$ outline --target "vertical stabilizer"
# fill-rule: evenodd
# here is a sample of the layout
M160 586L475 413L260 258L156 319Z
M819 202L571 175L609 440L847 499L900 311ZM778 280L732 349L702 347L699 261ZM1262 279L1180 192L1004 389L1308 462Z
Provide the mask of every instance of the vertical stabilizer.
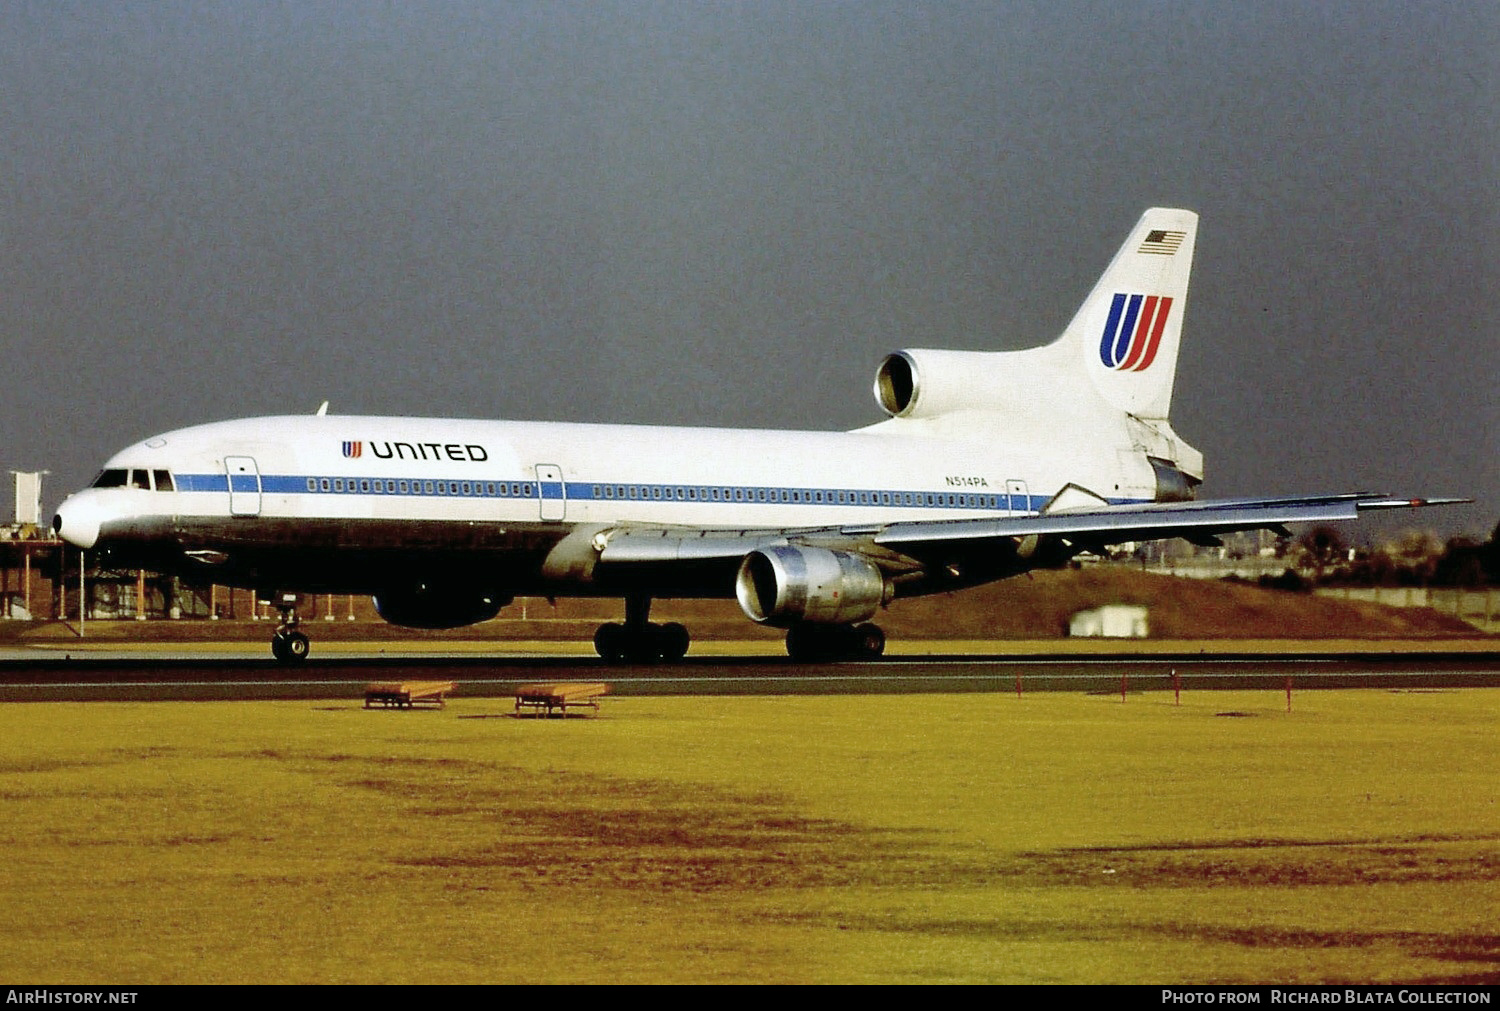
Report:
M1084 367L1097 390L1113 407L1143 419L1166 419L1169 413L1196 234L1198 216L1189 210L1153 208L1143 215L1059 341L1083 357Z

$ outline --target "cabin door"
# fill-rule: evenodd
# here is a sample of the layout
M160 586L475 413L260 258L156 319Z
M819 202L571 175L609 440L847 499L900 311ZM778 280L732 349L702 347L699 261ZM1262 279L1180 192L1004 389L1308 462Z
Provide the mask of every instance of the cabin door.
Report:
M544 521L560 521L565 518L566 508L566 488L561 468L554 465L538 464L535 469L539 488L540 519Z
M1011 512L1030 512L1029 497L1025 481L1012 479L1006 482L1008 506Z
M261 482L256 462L253 457L241 456L228 456L225 460L229 488L230 512L231 516L259 516L261 508Z

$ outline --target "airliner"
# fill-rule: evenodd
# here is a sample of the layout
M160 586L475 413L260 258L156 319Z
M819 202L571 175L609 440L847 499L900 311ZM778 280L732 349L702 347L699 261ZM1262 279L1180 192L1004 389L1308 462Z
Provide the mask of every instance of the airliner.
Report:
M686 627L649 621L653 599L733 598L752 622L786 629L786 651L800 661L878 657L886 636L872 620L895 599L979 585L1130 542L1179 537L1204 545L1229 532L1354 519L1366 511L1467 501L1356 494L1202 501L1203 457L1173 430L1169 417L1198 219L1191 210L1146 210L1062 334L1050 344L1014 351L901 350L878 366L873 393L887 419L850 432L764 431L313 414L225 421L155 435L112 456L91 486L66 499L52 521L57 535L108 565L174 574L190 583L249 587L280 610L271 652L286 664L304 660L310 647L297 613L307 593L369 594L383 619L404 627L446 630L489 620L518 595L621 597L625 621L599 627L594 646L606 662L679 661L690 648Z

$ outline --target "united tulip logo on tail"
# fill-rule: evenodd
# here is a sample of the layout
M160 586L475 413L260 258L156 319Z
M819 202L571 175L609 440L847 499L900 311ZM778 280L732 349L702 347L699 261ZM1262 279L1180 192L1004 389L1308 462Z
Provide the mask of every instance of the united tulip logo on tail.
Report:
M1150 367L1156 355L1173 301L1171 297L1120 293L1114 295L1100 345L1100 357L1106 367L1119 371L1143 371Z
M362 456L362 441L342 441L342 448L343 456L347 458L358 458Z

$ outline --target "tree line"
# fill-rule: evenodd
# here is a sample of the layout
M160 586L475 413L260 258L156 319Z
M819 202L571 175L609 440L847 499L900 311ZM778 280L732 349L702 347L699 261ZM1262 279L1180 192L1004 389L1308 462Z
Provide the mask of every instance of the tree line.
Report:
M1352 549L1337 527L1316 525L1297 538L1289 555L1300 562L1301 573L1292 571L1262 581L1286 589L1302 589L1317 585L1350 586L1484 587L1500 585L1500 522L1488 539L1480 542L1468 537L1454 537L1441 543L1429 534L1411 533L1377 550ZM1282 586L1289 581L1304 585Z

